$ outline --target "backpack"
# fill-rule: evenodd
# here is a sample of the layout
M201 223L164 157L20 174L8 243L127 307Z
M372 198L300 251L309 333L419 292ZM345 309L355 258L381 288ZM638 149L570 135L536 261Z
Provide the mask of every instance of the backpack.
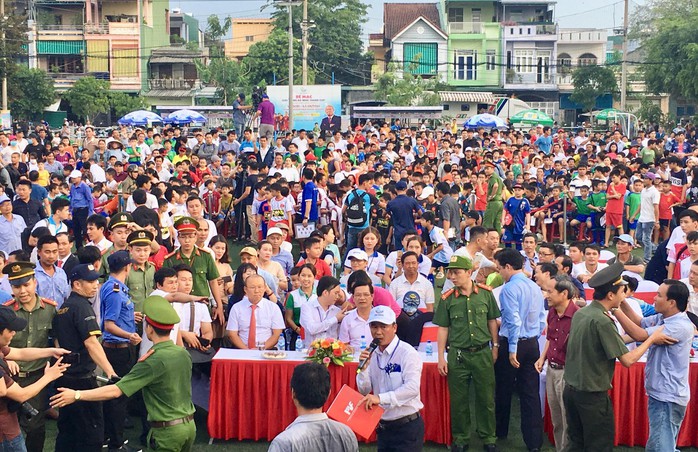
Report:
M660 284L667 278L667 252L666 247L669 241L668 239L659 244L657 249L647 265L644 276L646 280L654 281L655 283ZM681 249L679 255L685 250Z
M349 202L347 208L347 225L354 227L363 227L366 223L368 219L368 213L365 208L364 197L369 195L365 192L361 195L359 195L356 189L352 191L353 197Z

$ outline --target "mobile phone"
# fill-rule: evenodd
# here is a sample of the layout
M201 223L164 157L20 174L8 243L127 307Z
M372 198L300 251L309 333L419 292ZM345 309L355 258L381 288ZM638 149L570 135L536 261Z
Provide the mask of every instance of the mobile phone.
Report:
M227 283L232 282L232 276L228 275L224 276L222 278L223 283Z
M62 362L68 364L74 365L80 363L80 354L75 352L71 352L62 356Z

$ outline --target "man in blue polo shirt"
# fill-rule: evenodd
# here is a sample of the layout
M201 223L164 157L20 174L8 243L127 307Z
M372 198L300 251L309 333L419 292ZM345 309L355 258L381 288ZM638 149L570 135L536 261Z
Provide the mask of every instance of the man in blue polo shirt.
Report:
M318 219L318 190L313 181L314 175L313 169L305 168L302 174L303 189L302 194L301 209L300 213L303 226L306 227L309 222L316 222Z
M401 180L397 182L396 186L397 196L387 204L387 211L391 216L393 223L393 235L394 245L397 250L401 248L402 238L407 231L415 229L414 217L414 213L420 213L425 211L414 198L406 196L407 183Z

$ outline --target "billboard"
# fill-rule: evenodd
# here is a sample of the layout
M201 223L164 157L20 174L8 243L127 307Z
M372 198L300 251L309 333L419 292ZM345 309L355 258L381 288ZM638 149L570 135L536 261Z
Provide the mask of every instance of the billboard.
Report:
M335 115L341 116L341 85L294 85L294 101L293 105L294 109L294 121L293 128L311 130L314 128L315 122L319 124L326 115L324 110L327 105L332 105L335 110ZM288 114L288 85L274 85L266 87L266 91L269 96L270 100L275 106L276 114Z

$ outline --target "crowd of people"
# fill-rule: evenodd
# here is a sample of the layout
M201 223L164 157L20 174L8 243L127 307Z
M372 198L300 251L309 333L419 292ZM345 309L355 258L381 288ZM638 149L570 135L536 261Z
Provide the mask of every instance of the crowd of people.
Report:
M211 360L218 348L301 350L316 339L332 337L351 345L368 363L356 379L367 409L378 404L385 409L378 430L378 450L421 450L424 433L420 395L422 360L418 351L426 324L435 325L438 372L449 381L453 451L468 449L473 421L486 451L497 451L497 440L508 437L513 391L520 397L522 437L530 452L543 446L543 413L539 384L543 373L557 450L612 450L614 438L613 410L608 395L616 359L628 367L647 353L646 382L650 428L647 451L673 450L690 394L688 383L689 356L698 313L698 176L694 128L667 133L650 127L629 138L616 126L604 133L533 127L528 130L459 130L454 126L433 129L367 121L345 132L330 106L318 130L253 131L236 120L235 130L176 127L115 127L108 138L99 138L89 124L75 137L41 127L0 134L0 303L0 349L2 445L6 450L43 450L46 416L58 416L57 450L132 450L123 436L129 405L142 414L142 444L152 449L190 450L195 434L190 382L193 374L209 376ZM321 414L328 392L327 373L306 364L291 381L296 407L307 422L320 422L316 434L334 437L334 450L356 450L356 441ZM293 450L310 426L296 422L272 446L272 450ZM638 285L650 280L658 284L652 304L633 297ZM270 115L268 98L262 98L258 116ZM471 389L477 410L470 414ZM26 400L36 413L20 408ZM98 386L96 368L106 383ZM235 100L243 111L244 96Z

